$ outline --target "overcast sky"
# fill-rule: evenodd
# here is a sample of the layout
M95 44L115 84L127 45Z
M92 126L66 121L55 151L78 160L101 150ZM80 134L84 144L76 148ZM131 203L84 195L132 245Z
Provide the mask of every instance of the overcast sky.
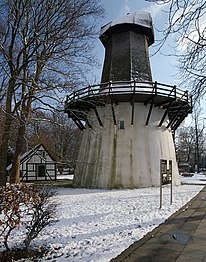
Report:
M137 11L146 11L151 13L153 21L154 26L155 40L157 41L161 36L156 29L162 29L167 21L166 15L162 12L163 6L158 5L154 3L150 3L143 0L101 0L106 12L105 18L102 21L102 25L106 24L111 21L117 18L125 15L132 12ZM167 57L159 53L156 55L151 57L150 61L152 70L153 80L159 82L173 85L178 84L177 79L174 75L178 72L175 70L175 66L177 70L177 64L175 59L171 57ZM97 48L97 52L98 58L102 66L103 63L104 55L104 47L98 39L96 44ZM102 68L95 71L96 79L98 83L101 78L101 74ZM166 45L162 50L163 53L168 54L173 50L168 46L170 45ZM149 52L150 50L150 56L154 52L155 48L150 46Z

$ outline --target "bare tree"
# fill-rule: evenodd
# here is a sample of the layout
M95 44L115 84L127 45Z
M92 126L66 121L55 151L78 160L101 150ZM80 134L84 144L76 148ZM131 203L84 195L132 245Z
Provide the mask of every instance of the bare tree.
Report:
M176 150L178 162L186 162L192 165L197 172L199 172L201 167L205 167L204 158L205 160L206 152L206 139L205 126L204 122L205 118L201 115L201 110L197 107L195 107L193 113L193 120L191 125L189 126L184 126L180 128L177 132L176 141Z
M200 163L201 157L204 153L206 148L206 143L205 145L206 140L205 133L204 117L201 116L201 108L197 107L196 107L193 113L194 126L195 132L195 167L198 173L200 170Z
M176 44L175 52L174 52L178 59L180 68L180 75L181 79L183 79L182 83L191 89L195 100L198 99L206 93L206 66L205 68L206 60L206 23L205 25L206 17L206 4L205 0L145 0L151 2L155 2L159 5L163 5L168 4L167 10L168 18L167 28L162 31L163 37L159 45L160 49L168 38L168 37L174 35L174 37Z
M185 162L186 163L194 164L195 146L195 131L194 127L190 126L191 127L184 127L184 126L178 129L176 133L176 149L177 159L179 163Z
M8 77L5 101L5 113L6 119L0 147L0 184L5 184L5 153L8 147L8 134L9 134L13 117L17 118L19 122L19 126L13 163L11 174L11 182L15 183L19 183L19 166L20 156L25 140L25 136L26 128L30 120L31 113L35 109L46 109L53 110L62 98L64 90L69 90L76 87L79 83L88 65L94 64L95 60L92 54L92 39L95 35L96 21L102 15L103 10L97 1L87 0L26 0L2 0L0 8L0 24L2 29L0 35L0 66L3 67L6 63Z
M55 159L57 159L60 163L69 164L69 163L74 166L77 160L82 135L80 130L76 128L75 124L67 116L64 112L53 112L51 113L39 111L32 115L32 122L29 129L28 128L28 133L27 137L29 146L33 147L40 143L41 143L45 146Z
M62 113L57 113L59 114L53 114L51 115L51 119L53 123L59 123L60 126L54 125L50 125L50 137L51 135L53 141L55 141L55 151L58 152L60 161L64 163L69 163L74 166L76 161L77 161L80 145L81 141L82 133L76 126L71 119L68 122L68 118L66 114Z

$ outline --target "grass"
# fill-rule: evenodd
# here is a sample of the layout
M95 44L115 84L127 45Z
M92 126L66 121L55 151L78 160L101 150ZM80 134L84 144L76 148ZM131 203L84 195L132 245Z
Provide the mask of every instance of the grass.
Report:
M72 188L73 186L73 181L68 179L66 179L64 180L48 181L36 181L32 183L29 184L32 184L34 186L50 186L56 188Z

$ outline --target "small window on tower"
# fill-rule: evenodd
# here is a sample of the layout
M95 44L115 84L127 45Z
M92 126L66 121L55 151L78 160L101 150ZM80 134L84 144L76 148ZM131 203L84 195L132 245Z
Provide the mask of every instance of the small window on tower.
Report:
M125 129L125 124L124 120L120 120L119 125L120 130L121 129Z

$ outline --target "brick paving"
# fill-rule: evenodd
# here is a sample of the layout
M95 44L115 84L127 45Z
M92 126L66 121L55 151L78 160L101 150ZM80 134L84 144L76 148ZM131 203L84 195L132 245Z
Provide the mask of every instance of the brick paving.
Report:
M204 187L200 193L178 211L166 220L166 222L160 225L140 240L134 243L117 257L111 260L111 262L171 262L175 261L180 262L206 262L206 187Z

